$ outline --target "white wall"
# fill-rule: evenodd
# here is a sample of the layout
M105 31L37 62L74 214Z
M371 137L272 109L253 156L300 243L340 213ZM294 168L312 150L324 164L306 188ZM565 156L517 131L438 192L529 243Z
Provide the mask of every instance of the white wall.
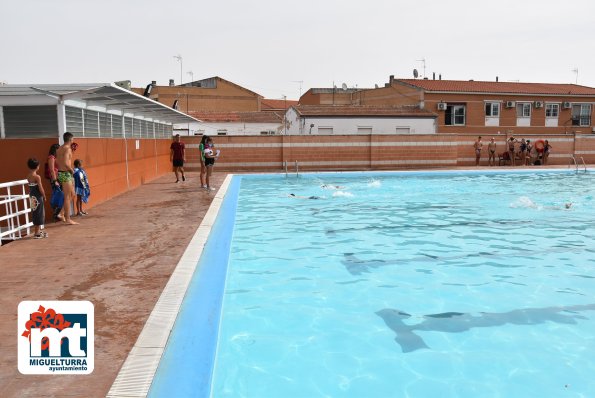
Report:
M209 122L207 123L190 123L190 131L189 135L196 135L200 133L216 136L218 130L227 130L227 135L260 135L262 131L275 131L275 134L280 134L282 127L281 123L251 123L229 122ZM188 124L181 124L174 126L178 129L188 129Z
M372 134L397 134L397 127L409 127L409 134L432 134L436 133L436 118L389 117L299 117L292 108L287 113L288 127L287 134L299 135L302 134L318 134L319 127L332 127L332 134L358 134L358 127L372 127ZM310 124L314 125L310 131Z

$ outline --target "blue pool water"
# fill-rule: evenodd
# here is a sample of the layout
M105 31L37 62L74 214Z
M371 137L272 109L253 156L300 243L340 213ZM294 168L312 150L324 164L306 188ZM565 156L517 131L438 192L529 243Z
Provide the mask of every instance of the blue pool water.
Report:
M595 397L595 245L594 174L562 172L488 174L444 172L434 173L319 174L295 176L243 176L241 182L220 320L219 338L212 379L211 397Z

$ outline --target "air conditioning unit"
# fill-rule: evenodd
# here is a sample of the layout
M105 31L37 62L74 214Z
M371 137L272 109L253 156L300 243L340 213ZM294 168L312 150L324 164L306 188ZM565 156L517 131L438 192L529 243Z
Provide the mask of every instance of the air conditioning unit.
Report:
M534 106L536 108L542 108L543 106L543 102L541 101L535 101Z
M516 104L515 101L506 101L506 107L509 108L514 108Z
M563 102L562 105L564 109L570 109L572 106L571 102Z
M447 109L447 103L441 102L439 103L437 103L437 109L439 110L443 110L443 111Z

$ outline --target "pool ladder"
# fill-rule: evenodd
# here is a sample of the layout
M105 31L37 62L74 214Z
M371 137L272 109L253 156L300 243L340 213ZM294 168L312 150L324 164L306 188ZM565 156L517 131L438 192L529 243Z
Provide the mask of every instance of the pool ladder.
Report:
M571 156L571 159L569 163L568 168L574 163L576 171L578 174L579 168L579 164L574 156ZM586 164L583 157L580 157L580 159L584 168L584 171L586 174L587 170Z
M295 162L295 169L296 177L299 177L299 165L297 159ZM284 161L284 166L286 178L288 177L288 162L286 161Z

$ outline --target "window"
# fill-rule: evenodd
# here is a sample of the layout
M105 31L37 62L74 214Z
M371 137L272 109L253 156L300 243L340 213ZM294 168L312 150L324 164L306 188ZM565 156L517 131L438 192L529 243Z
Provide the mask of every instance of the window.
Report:
M372 127L366 126L358 126L357 129L357 133L360 134L372 134Z
M66 119L66 130L76 135L83 135L83 110L79 108L67 106L65 107Z
M98 112L85 109L84 112L84 137L99 137L99 114Z
M531 115L531 104L529 103L517 103L517 117L520 118L530 117Z
M333 127L319 127L318 129L318 133L321 134L332 134L333 132Z
M218 129L217 131L217 135L227 135L227 129Z
M445 125L465 125L465 105L448 105L446 109L445 116Z
M572 104L572 126L590 126L591 122L591 104Z
M546 117L553 118L557 118L559 113L559 104L546 104L545 109L545 113Z
M406 127L398 126L396 128L396 133L399 134L410 134L410 127Z
M500 103L496 102L486 102L485 105L485 116L488 117L499 117L500 109Z

